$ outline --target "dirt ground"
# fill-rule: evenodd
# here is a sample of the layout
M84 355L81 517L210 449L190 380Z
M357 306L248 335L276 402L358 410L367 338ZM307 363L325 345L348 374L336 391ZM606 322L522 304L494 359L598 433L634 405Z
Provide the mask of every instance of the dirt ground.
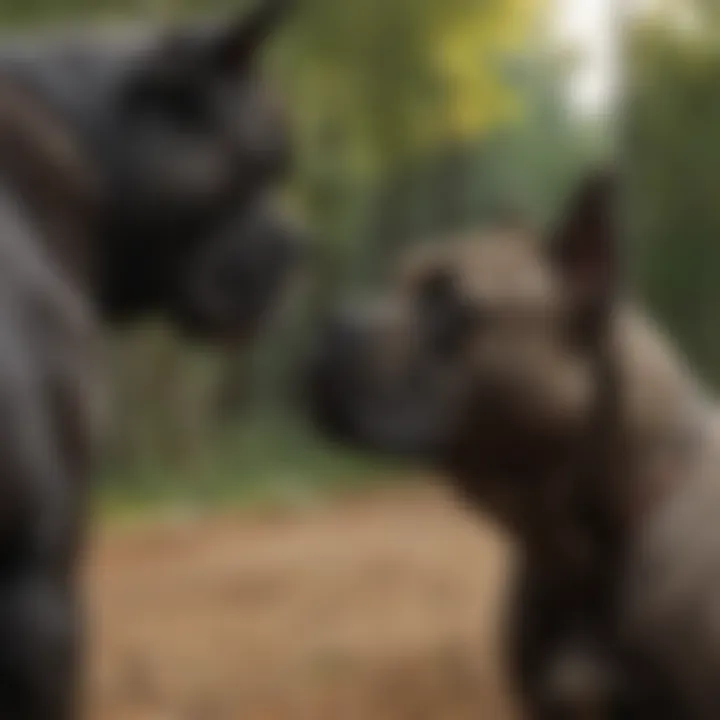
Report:
M160 522L141 527L107 530L98 535L91 564L90 597L94 615L90 720L508 720L512 715L504 700L497 650L507 557L499 540L436 490L412 489L297 511L254 515L243 513Z

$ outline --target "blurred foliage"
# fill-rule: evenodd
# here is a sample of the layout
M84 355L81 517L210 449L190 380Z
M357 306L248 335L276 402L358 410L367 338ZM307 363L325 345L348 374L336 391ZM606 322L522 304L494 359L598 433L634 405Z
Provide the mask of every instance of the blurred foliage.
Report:
M540 222L549 220L572 179L607 140L605 127L582 119L569 110L565 85L570 61L549 40L545 0L299 0L296 16L276 39L267 58L268 74L282 87L294 123L298 165L290 190L291 200L299 204L314 235L316 247L309 298L292 327L273 329L259 345L219 356L205 349L185 349L167 329L154 324L111 340L110 353L115 375L116 430L108 459L108 476L116 494L141 500L170 492L194 500L245 493L260 482L266 489L324 485L368 473L367 461L325 449L292 414L288 378L311 337L312 321L334 296L377 279L397 251L418 240L486 222L497 210L515 206ZM167 19L201 11L222 11L251 4L213 0L8 0L0 9L5 22L48 25L62 18Z
M720 303L720 137L720 43L716 42L720 26L720 15L715 2L673 3L674 14L684 6L703 10L702 23L690 26L677 21L677 16L661 13L637 24L629 35L628 96L625 105L625 136L622 150L629 184L627 205L634 240L633 251L635 277L652 308L668 325L710 382L720 383L720 334L717 320Z
M671 25L677 30L691 30L695 33L716 34L720 28L720 6L716 0L656 0L648 3L654 19L659 20L667 27Z

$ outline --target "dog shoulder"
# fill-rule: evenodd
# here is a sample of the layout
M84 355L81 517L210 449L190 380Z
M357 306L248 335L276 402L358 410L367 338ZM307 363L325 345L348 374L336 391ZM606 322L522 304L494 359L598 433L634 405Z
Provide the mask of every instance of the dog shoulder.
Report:
M616 325L617 331L615 336L616 352L620 367L620 377L628 424L632 431L643 434L665 427L674 426L699 406L702 392L698 382L688 367L686 361L676 349L667 334L638 309L630 307L621 310Z

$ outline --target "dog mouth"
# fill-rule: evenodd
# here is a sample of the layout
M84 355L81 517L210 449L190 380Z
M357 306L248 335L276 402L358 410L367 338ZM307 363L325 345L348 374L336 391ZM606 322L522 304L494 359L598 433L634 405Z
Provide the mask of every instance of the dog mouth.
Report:
M431 393L418 393L415 388L398 386L392 391L377 386L368 372L361 351L351 357L340 358L332 349L316 352L306 367L304 381L303 404L316 428L325 436L338 443L387 456L433 462L441 456L446 432L451 426L441 405Z
M316 427L329 439L347 446L392 457L432 461L439 457L441 448L439 428L434 415L417 404L390 403L373 405L372 403L351 400L339 392L326 386L327 378L315 377L311 382L309 406L311 418Z

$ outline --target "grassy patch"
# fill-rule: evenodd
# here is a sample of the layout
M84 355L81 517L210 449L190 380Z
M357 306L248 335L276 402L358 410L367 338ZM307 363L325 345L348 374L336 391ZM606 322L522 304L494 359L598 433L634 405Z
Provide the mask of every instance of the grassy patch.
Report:
M98 488L97 501L103 514L114 516L142 514L164 508L186 508L193 511L225 506L287 505L300 506L313 503L329 495L392 482L408 469L401 464L340 448L320 438L305 425L291 419L268 416L228 428L198 454L182 462L149 458L130 467L107 469Z

